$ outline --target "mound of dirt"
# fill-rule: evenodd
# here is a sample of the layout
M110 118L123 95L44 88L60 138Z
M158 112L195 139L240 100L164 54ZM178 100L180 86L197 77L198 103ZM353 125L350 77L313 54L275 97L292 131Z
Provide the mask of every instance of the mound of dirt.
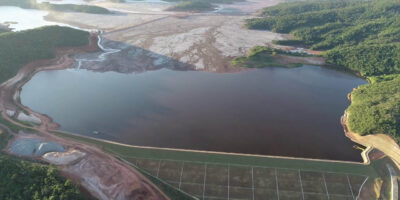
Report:
M44 160L45 160L50 163L57 165L68 165L72 163L77 161L87 155L85 153L78 150L72 149L65 152L53 152L47 153L42 156Z

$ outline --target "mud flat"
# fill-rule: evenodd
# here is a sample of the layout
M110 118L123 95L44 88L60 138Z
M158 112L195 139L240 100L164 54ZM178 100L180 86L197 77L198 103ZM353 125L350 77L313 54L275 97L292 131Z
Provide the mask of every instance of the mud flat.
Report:
M243 27L245 19L251 17L244 15L223 15L216 13L194 13L166 12L161 10L169 6L162 4L156 4L156 10L153 4L145 3L122 4L117 3L100 2L96 4L112 9L118 10L119 13L114 15L97 15L81 13L51 13L46 19L54 21L58 21L86 28L93 28L104 30L104 38L109 41L121 43L121 46L116 48L125 48L128 44L133 48L138 48L187 64L186 69L215 72L234 72L242 69L232 66L230 62L234 57L246 55L250 48L257 45L265 45L269 44L274 40L279 40L288 37L287 35L274 33L266 31L249 30ZM265 2L260 1L251 3L252 6L260 5L264 5ZM142 56L146 59L147 55L141 55L135 54L136 58ZM110 70L110 62L107 66L104 71ZM96 65L96 70L101 71L100 67ZM268 5L272 2L278 3L278 1L268 1ZM231 6L240 6L233 3Z
M44 18L47 20L52 21L59 21L82 28L89 29L97 29L106 31L110 31L138 25L144 23L164 17L163 15L139 14L141 15L135 14L123 14L107 15L97 14L77 13L73 13L67 12L63 13L59 12L52 12Z
M248 52L251 47L258 45L265 45L275 40L283 39L282 35L264 31L247 30L243 28L243 21L248 17L242 16L220 16L196 15L184 18L170 17L159 20L136 27L119 31L114 31L109 33L105 33L105 37L111 40L123 42L148 50L161 55L166 56L187 64L194 65L197 70L217 72L227 72L238 71L238 68L231 66L230 62L233 57L244 55ZM173 30L169 27L175 27Z
M172 14L175 12L166 11L164 11L172 5L174 5L174 3L165 2L159 1L144 1L138 0L140 1L127 1L127 3L116 3L104 1L102 2L95 2L94 4L98 6L105 7L110 10L113 11L124 13L146 14L157 14L155 15L164 14Z
M41 160L58 165L61 173L76 183L82 186L87 190L95 197L102 200L115 199L136 199L163 200L169 199L162 192L143 176L131 167L111 156L104 153L96 148L90 146L69 141L45 134L38 135L36 134L29 134L20 133L14 134L15 138L10 143L7 151L12 154L19 156Z

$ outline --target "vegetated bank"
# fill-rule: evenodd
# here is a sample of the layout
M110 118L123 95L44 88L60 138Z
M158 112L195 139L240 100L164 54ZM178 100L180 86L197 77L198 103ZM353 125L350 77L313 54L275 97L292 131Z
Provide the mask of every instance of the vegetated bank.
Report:
M12 199L53 200L57 199L64 200L73 199L77 200L86 199L81 193L78 187L74 185L68 180L60 176L57 170L54 166L49 166L20 160L7 155L0 155L0 173L1 177L0 182L0 199Z
M245 1L243 0L166 0L164 1L173 2L179 2L178 4L168 9L168 10L175 11L190 11L197 12L210 11L215 9L216 8L215 4L230 4L236 2Z
M55 26L47 27L19 32L0 33L0 84L16 75L19 69L31 62L36 60L54 58L53 50L57 47L66 46L80 46L88 44L89 33L71 28ZM0 172L1 176L0 187L0 199L85 199L78 188L69 181L59 175L58 171L54 167L20 160L11 156L0 153ZM6 129L1 129L0 140L0 149L4 149L12 135L8 133ZM0 117L0 124L5 125L12 131L16 132L27 129L19 127L7 121Z
M400 106L399 101L400 91L399 86L400 80L397 75L390 74L400 74L400 2L396 0L388 0L350 1L334 0L336 1L315 1L284 3L263 9L261 17L247 20L246 27L253 29L270 30L281 33L291 33L296 38L293 40L277 42L283 45L299 45L308 47L314 50L324 50L322 55L328 63L339 68L351 71L365 77L370 77L371 84L363 86L352 92L352 104L349 108L348 122L350 131L364 135L383 132L390 135L399 142L400 135ZM267 57L271 56L266 52ZM256 58L262 61L264 59Z
M9 32L0 34L0 83L5 81L16 75L21 68L31 62L42 59L49 59L54 58L54 48L61 47L70 47L83 46L88 44L89 33L87 32L67 27L55 26L48 26L45 27L18 32Z
M64 12L80 12L96 14L109 14L112 12L107 9L102 7L90 5L86 5L66 4L53 4L45 2L43 3L37 3L36 0L0 0L0 6L15 6L23 8L39 9L44 10L50 10Z
M251 49L247 56L234 58L232 61L232 65L237 66L251 68L261 68L270 66L273 67L283 67L292 68L301 66L303 64L297 63L283 63L281 59L278 55L297 56L309 56L309 55L301 53L292 53L282 50L266 46L256 46Z
M397 143L400 143L400 135L399 137L400 129L400 75L396 74L392 75L386 75L374 77L369 77L371 84L359 86L358 88L351 93L351 104L348 109L349 114L348 119L348 128L352 131L363 135L371 133L386 133L396 139Z

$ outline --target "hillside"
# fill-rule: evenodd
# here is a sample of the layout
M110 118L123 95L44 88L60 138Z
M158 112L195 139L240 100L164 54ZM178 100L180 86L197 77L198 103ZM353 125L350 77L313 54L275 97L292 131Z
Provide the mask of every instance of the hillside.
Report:
M263 9L260 17L247 20L246 26L251 29L269 30L280 33L291 33L295 38L294 40L278 41L277 43L283 45L305 46L314 50L322 50L326 62L334 66L369 78L371 84L361 86L352 92L352 102L349 108L348 124L350 131L358 133L362 135L378 133L385 133L400 141L400 80L399 76L400 70L400 1L396 0L343 1L337 0L333 1L313 1L289 3L282 3L276 6Z
M0 155L0 174L2 178L0 180L0 199L9 200L13 199L18 200L30 199L35 200L70 200L68 199L81 200L86 199L81 193L76 185L74 185L68 180L60 176L55 167L32 163L20 160L4 155Z
M334 1L318 1L291 3L285 3L272 7L263 9L262 17L248 20L246 24L247 28L256 29L271 30L275 32L284 33L290 33L294 35L296 39L292 41L285 41L279 43L289 45L304 45L314 50L326 50L325 57L328 63L359 73L364 76L379 75L395 73L400 73L400 2L396 0L347 1Z
M352 101L348 109L349 114L348 119L348 126L351 131L364 135L374 133L385 133L395 138L398 143L400 143L400 75L389 75L370 78L371 84L363 85L359 87L351 93Z
M59 47L64 47L83 46L88 44L89 33L84 31L74 29L66 27L54 26L48 26L46 27L18 32L11 32L0 34L0 46L5 48L0 48L0 83L1 83L16 75L19 69L30 62L42 59L49 59L54 57L54 48Z

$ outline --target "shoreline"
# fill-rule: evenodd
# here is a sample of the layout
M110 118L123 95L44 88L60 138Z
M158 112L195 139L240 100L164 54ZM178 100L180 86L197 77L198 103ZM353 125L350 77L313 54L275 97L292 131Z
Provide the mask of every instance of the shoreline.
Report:
M78 145L83 143L83 146L89 146L90 149L96 149L97 153L101 153L115 158L116 155L98 147L92 144L87 145L84 141L79 142L79 141L76 142L70 139L66 139L55 134L52 131L75 136L117 145L126 147L130 147L146 149L155 149L167 151L194 152L198 153L226 155L241 156L245 156L257 158L268 158L285 159L318 162L337 163L341 163L361 165L370 165L371 161L369 155L369 153L375 148L379 149L373 145L374 139L367 139L368 143L358 137L364 137L348 131L346 122L347 118L347 112L341 119L345 134L349 139L358 144L361 144L367 148L361 152L361 156L364 162L319 159L295 157L250 154L208 151L184 149L165 148L130 145L116 142L73 133L69 133L64 131L59 130L59 125L53 121L53 119L49 116L35 112L28 107L21 104L20 99L18 94L22 86L28 82L35 74L41 71L52 70L60 70L70 68L69 62L76 62L75 58L70 58L68 53L58 58L59 59L63 59L67 64L61 62L62 65L52 65L54 68L46 66L37 67L34 71L28 73L21 77L21 79L15 82L11 81L14 77L5 82L0 85L0 90L4 84L8 85L13 89L9 101L10 105L7 105L7 102L1 102L3 96L3 91L0 91L0 111L7 111L7 106L13 106L10 104L15 104L16 108L16 111L27 111L31 114L38 117L43 121L39 126L32 127L42 136L42 131L46 132L43 134L46 138L55 139L59 138L63 141L64 139L69 148L71 143ZM8 116L5 120L24 126L24 125ZM395 161L398 168L400 168L400 159ZM2 112L1 115L7 114L6 112ZM383 151L386 155L391 156L384 151ZM79 145L74 147L79 149ZM67 174L65 175L70 177L72 176ZM78 182L79 178L74 180ZM92 190L88 189L90 191L94 192ZM17 98L13 97L17 96Z
M347 137L352 141L356 143L364 146L367 147L365 151L368 149L372 150L373 148L377 149L382 152L387 156L394 162L398 169L400 169L400 148L396 141L388 135L381 133L364 135L364 136L361 135L350 131L347 125L347 121L348 117L349 114L347 110L345 110L344 114L341 118L341 122L344 129L345 135ZM349 93L348 98L351 103L351 93ZM367 157L369 163L369 156L367 155L362 155Z
M28 107L20 103L18 92L21 87L26 83L37 73L41 71L52 70L60 70L70 68L70 64L65 66L57 67L53 68L43 67L38 68L33 72L29 74L29 77L25 78L17 87L16 92L11 95L14 97L18 97L13 101L18 107L39 118L43 121L40 126L44 125L43 130L59 132L71 135L85 138L105 142L110 144L114 144L126 147L140 148L145 149L153 149L170 151L191 152L210 154L230 155L254 157L265 158L288 159L310 161L317 161L335 163L362 164L367 165L371 162L368 156L370 149L366 149L360 152L360 154L362 161L333 160L320 158L311 158L290 156L268 155L255 154L241 153L225 152L221 151L199 150L191 149L173 148L159 147L148 146L134 145L122 143L110 140L107 140L89 136L82 135L78 133L73 133L65 131L59 129L60 125L54 122L52 118L45 114L38 113L32 110ZM98 36L94 36L97 40L93 43L97 44L98 50L103 49L98 46ZM71 62L78 62L74 58L68 58L73 60Z
M143 197L143 194L152 199L168 200L169 198L153 183L142 174L125 163L120 161L114 156L92 145L89 145L78 142L65 139L51 133L52 130L56 130L59 127L46 115L37 113L19 102L19 98L14 98L24 84L32 78L37 72L48 70L57 70L69 68L76 61L70 55L82 52L91 52L101 50L97 45L97 34L91 33L89 37L89 45L78 47L64 47L55 49L55 58L35 61L28 64L23 67L18 71L17 75L0 84L0 107L1 117L11 123L20 127L32 129L36 132L31 134L28 137L37 138L42 138L46 141L54 141L63 145L64 148L71 150L79 150L87 155L77 163L70 163L66 165L58 165L58 169L62 175L68 178L78 185L82 187L94 197L101 199L117 199L123 197L130 198ZM42 122L40 125L32 127L23 124L7 115L7 110L11 108L19 112L26 112L39 118ZM9 132L16 137L9 141L8 148L10 143L24 136L24 133L19 133ZM13 156L38 160L43 160L43 158L35 156L20 156L12 154ZM115 180L103 175L107 172L103 170L111 171L112 176L119 177ZM107 164L108 168L98 168L95 166L101 166Z
M200 150L186 149L174 148L156 147L146 146L134 145L126 144L109 140L102 139L78 134L60 130L54 130L54 132L72 136L79 137L87 139L116 145L126 147L144 149L161 150L166 151L187 152L198 153L209 154L222 155L245 156L259 158L268 158L283 159L294 160L311 161L316 162L339 163L353 164L362 165L369 165L371 160L363 158L363 162L350 161L336 160L323 159L313 158L306 158L298 157L282 156L266 155L254 154L236 153L226 152L214 151ZM361 154L367 150L367 149L359 153ZM370 149L365 153L369 153L371 149Z

